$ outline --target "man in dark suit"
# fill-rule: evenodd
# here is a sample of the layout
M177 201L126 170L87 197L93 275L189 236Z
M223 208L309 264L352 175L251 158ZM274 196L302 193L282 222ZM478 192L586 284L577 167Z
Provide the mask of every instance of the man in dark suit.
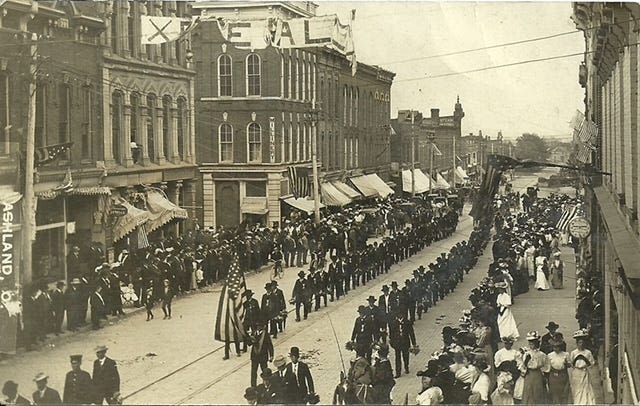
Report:
M65 305L65 296L63 290L62 290L65 285L64 281L58 281L56 284L56 289L51 292L51 307L53 314L53 330L56 335L58 335L62 332L61 329L64 317Z
M303 306L304 315L304 319L307 319L308 315L309 306L307 304L307 282L304 271L300 271L298 274L298 278L295 283L292 294L296 307L296 321L300 321L300 307Z
M172 300L175 294L174 290L171 286L169 279L164 279L161 297L162 303L162 308L164 315L164 319L171 319L171 310Z
M354 323L354 327L352 332L351 341L356 343L360 347L364 348L367 360L370 362L372 351L372 346L374 339L374 328L372 319L369 315L366 307L361 305L358 309L359 317L357 317Z
M257 383L257 370L259 365L263 374L267 369L267 363L273 361L274 351L273 345L270 336L265 328L265 324L263 321L259 321L256 326L256 332L252 335L251 364L251 386L255 387Z
M253 333L256 329L256 323L260 320L261 316L261 312L259 303L253 296L253 291L250 289L248 289L242 294L247 298L243 305L245 312L245 316L243 321L245 329L249 334Z
M36 383L37 389L32 395L33 403L36 405L40 405L61 404L62 402L59 393L55 390L47 386L48 380L48 376L41 372L36 375L34 382Z
M283 291L278 286L278 282L274 280L271 282L277 310L280 313L286 312L287 308L287 303ZM286 317L281 317L283 318L278 318L277 324L278 326L279 332L283 332L286 326Z
M390 320L391 316L390 317L391 305L390 306L391 299L389 293L389 289L388 285L383 285L382 290L383 294L380 295L378 301L378 307L380 314L380 322L381 320L380 329L384 328L384 330L388 332L388 321Z
M97 283L95 290L92 294L90 298L91 312L91 320L93 329L101 329L100 322L101 318L106 318L106 308L105 301L102 295L102 285Z
M72 355L70 357L72 370L66 374L65 383L63 394L63 404L88 404L95 403L95 394L91 377L88 372L81 369L82 355Z
M308 366L306 363L299 361L300 356L299 347L291 347L289 356L291 361L287 366L285 376L289 376L293 383L292 386L292 391L293 403L300 404L306 404L308 395L315 392L314 383Z
M83 301L86 297L80 288L81 282L77 277L71 280L69 288L65 291L64 298L64 302L67 315L67 330L75 332L81 323L83 308Z
M97 358L94 362L93 369L93 381L96 397L95 404L102 404L105 399L108 404L116 404L115 394L120 392L120 378L115 361L107 357L106 358L107 347L103 345L95 348Z
M406 310L403 308L389 324L389 338L391 347L394 348L395 354L396 373L395 378L400 377L401 373L402 360L404 360L404 368L405 374L409 374L409 350L411 345L416 345L416 339L412 322L406 318Z
M273 338L277 338L278 328L276 320L278 313L277 307L276 298L273 292L273 286L270 282L265 284L265 292L262 297L260 306L262 315L262 319L268 327L269 331Z
M559 325L552 321L551 320L545 328L548 330L548 333L544 334L541 339L540 350L546 354L547 354L553 351L553 348L550 342L554 339L563 338L562 334L558 332ZM561 350L566 352L566 343L562 340Z
M18 384L10 380L5 382L2 392L6 397L6 404L15 405L30 405L29 400L18 394Z

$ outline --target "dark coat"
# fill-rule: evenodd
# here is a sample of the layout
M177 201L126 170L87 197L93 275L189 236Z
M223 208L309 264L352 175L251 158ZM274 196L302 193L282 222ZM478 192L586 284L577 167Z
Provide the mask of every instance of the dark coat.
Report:
M395 349L406 349L416 344L416 339L413 327L413 323L409 320L405 319L401 320L396 318L389 322L389 333L390 345Z
M115 392L120 392L120 378L115 361L107 357L106 357L103 366L100 365L100 361L96 359L93 366L93 382L97 397L111 398Z
M359 344L367 346L372 344L374 339L374 326L371 317L367 316L356 318L353 329L352 333L351 340Z
M66 374L65 384L63 394L63 404L85 404L94 403L95 399L93 383L88 372L82 370L78 371L71 371Z
M274 348L271 339L265 328L260 334L256 334L253 338L250 360L267 360L273 357L274 352Z
M297 366L297 377L293 373L293 364L289 363L286 368L285 376L290 378L292 383L293 403L304 404L306 403L306 396L310 393L315 393L314 383L309 368L305 363L298 361Z
M39 391L35 391L32 396L33 402L37 405L60 404L62 403L59 393L55 390L51 388L47 387L45 390L43 395L41 397Z

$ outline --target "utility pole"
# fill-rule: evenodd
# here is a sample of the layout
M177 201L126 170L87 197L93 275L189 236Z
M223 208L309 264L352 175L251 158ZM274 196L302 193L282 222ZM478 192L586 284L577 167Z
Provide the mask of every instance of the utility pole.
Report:
M456 153L456 135L457 134L453 133L452 148L452 164L453 162L452 171L452 187L455 188L455 186L456 182L455 182L457 163L456 158L457 160Z
M414 112L415 111L411 110L411 193L412 197L415 197L415 145L414 122Z
M315 100L312 100L311 127L312 126L311 132L312 142L312 164L313 182L314 204L314 215L315 223L318 224L320 223L320 205L318 173L317 162L317 127L316 123L317 119L317 113L315 104Z
M34 205L35 201L34 189L35 153L35 134L36 114L37 46L37 34L33 33L31 38L30 49L30 64L28 94L29 99L28 110L27 134L25 156L25 183L23 200L24 216L22 227L22 247L21 251L22 261L22 272L21 285L24 286L32 282L32 246L36 225Z
M429 136L430 146L430 152L429 169L430 181L429 192L430 196L433 192L433 181L435 180L437 181L433 174L433 154L434 144L433 144L435 137L435 133L429 133L428 138Z

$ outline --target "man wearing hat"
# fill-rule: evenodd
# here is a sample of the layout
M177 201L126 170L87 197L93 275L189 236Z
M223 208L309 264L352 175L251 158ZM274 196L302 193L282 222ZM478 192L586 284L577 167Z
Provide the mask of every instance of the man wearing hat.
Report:
M90 297L91 313L91 320L93 329L96 330L101 328L100 321L101 319L106 318L107 313L106 312L107 307L106 306L105 300L102 294L102 290L103 288L101 284L97 284L94 291Z
M250 289L248 289L243 292L243 296L246 297L246 301L243 304L245 315L243 321L244 327L248 334L250 334L254 332L256 328L256 324L261 316L261 312L259 304L257 300L253 296L254 292Z
M93 370L93 382L96 395L96 404L102 404L104 399L109 404L115 404L114 394L120 391L120 378L115 361L107 357L106 358L107 346L101 345L95 349L97 359L94 361Z
M289 355L291 362L286 367L286 374L289 378L291 382L293 401L292 403L299 404L305 404L308 395L315 392L314 383L308 366L306 363L299 361L300 356L299 347L291 347Z
M561 339L563 338L562 334L558 332L559 325L552 321L550 321L545 327L548 331L548 333L544 334L541 339L540 349L543 353L547 354L553 351L553 348L550 342L555 339L563 342L562 351L566 351L566 343Z
M287 362L285 356L279 355L274 358L273 363L276 369L274 372L275 375L278 375L282 389L282 400L284 404L296 403L295 401L297 388L296 384L292 376L288 374L287 367Z
M283 389L278 375L274 375L273 371L269 368L265 368L260 375L263 381L264 382L257 387L258 397L257 404L282 404Z
M250 356L251 360L251 386L255 387L257 382L257 371L259 365L263 373L268 369L267 366L268 362L273 362L274 349L271 338L266 329L264 321L261 320L256 323L256 330L251 337L251 343L252 347Z
M369 315L366 307L361 304L358 308L359 315L354 322L354 326L351 337L351 341L356 343L356 345L364 349L366 358L369 363L371 362L372 346L374 339L374 327L372 319Z
M95 403L96 398L92 381L89 373L81 369L82 355L71 355L70 359L72 370L66 374L65 383L63 394L63 404L86 404Z
M304 271L300 271L298 274L298 278L295 283L292 293L292 297L294 300L296 307L296 321L300 321L300 307L303 306L304 316L305 321L308 316L309 309L307 297L308 286L308 281L306 280Z
M50 296L51 300L51 309L53 313L53 330L56 335L58 335L63 332L61 329L64 317L65 307L65 298L63 290L65 283L64 281L58 281L56 284L56 289L52 291Z
M409 350L411 345L416 346L416 339L413 326L413 322L406 318L406 310L403 309L396 313L396 317L391 321L389 323L389 341L391 346L394 350L395 354L396 378L400 377L401 373L402 361L404 361L404 370L407 375L409 372Z
M376 393L376 399L375 403L380 404L391 404L390 394L395 384L394 376L390 361L388 358L389 350L389 346L383 343L378 350L376 360L373 366L372 383Z
M379 307L375 305L376 299L373 295L370 295L367 300L368 304L367 309L368 313L373 325L374 331L374 341L377 341L380 337L381 328L382 324L381 318L380 311Z
M276 307L279 314L284 314L284 317L279 317L277 321L278 332L282 332L285 330L286 326L287 303L284 295L283 290L278 287L278 282L275 280L271 282L273 295L275 299Z
M18 390L18 384L11 380L7 380L4 385L2 392L6 397L6 404L13 405L30 405L29 400L19 395Z
M47 386L48 380L48 376L42 372L39 372L34 379L35 384L36 382L37 390L32 394L33 403L36 405L40 405L61 404L62 402L59 393L55 390Z
M262 319L266 325L269 329L269 333L274 337L272 338L277 338L278 329L277 327L276 318L279 314L277 307L276 298L273 292L273 286L271 282L265 283L265 292L262 297L261 302L261 309Z
M381 289L383 293L379 296L378 303L378 307L380 315L380 328L388 331L388 321L390 317L390 298L389 289L388 285L383 285Z
M80 288L81 282L79 278L72 278L69 287L64 294L64 302L66 307L67 317L67 329L70 331L76 331L80 325L82 320L83 304L84 294Z

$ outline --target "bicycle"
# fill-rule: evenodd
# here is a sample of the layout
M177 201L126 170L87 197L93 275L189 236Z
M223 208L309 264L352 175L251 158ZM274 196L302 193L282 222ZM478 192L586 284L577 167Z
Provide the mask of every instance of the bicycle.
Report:
M271 280L274 280L277 276L277 278L282 279L284 272L282 265L282 260L275 260L274 263L273 271L271 275Z

